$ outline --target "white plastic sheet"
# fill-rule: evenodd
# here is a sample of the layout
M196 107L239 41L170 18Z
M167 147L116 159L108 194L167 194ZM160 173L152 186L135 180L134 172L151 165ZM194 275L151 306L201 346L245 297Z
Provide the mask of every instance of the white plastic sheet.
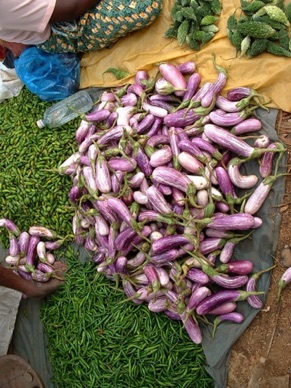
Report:
M17 75L15 70L13 67L12 69L8 68L1 62L0 63L0 102L2 102L7 99L18 96L22 89L24 85Z

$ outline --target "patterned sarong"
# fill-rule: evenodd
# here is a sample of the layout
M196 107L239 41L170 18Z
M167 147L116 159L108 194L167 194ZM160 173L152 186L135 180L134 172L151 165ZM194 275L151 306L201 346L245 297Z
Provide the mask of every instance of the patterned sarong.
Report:
M46 42L38 46L41 49L48 52L64 52L83 53L89 51L99 50L109 46L120 38L133 31L138 30L151 24L160 14L162 7L162 0L122 0L102 0L99 4L74 22L58 23L51 24L51 36Z

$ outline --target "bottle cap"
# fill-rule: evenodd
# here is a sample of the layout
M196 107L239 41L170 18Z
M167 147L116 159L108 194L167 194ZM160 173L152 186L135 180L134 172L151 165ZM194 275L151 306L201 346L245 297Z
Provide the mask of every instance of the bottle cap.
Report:
M45 126L42 120L40 119L39 121L38 119L36 123L37 125L40 129L45 127Z

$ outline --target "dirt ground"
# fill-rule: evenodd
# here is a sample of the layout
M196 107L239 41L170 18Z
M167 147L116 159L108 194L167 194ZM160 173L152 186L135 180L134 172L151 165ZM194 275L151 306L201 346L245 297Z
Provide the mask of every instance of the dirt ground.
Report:
M286 181L286 187L284 199L282 205L278 210L282 215L282 221L276 255L274 261L277 267L273 270L271 284L267 299L263 308L257 315L252 323L234 345L231 351L228 372L228 388L291 388L291 284L283 290L281 301L278 305L276 301L277 291L277 283L287 266L291 266L291 253L284 261L282 258L282 251L285 246L291 246L290 223L291 225L291 176L287 176ZM288 170L291 171L291 113L279 112L276 127L279 136L281 140L286 146L288 150Z

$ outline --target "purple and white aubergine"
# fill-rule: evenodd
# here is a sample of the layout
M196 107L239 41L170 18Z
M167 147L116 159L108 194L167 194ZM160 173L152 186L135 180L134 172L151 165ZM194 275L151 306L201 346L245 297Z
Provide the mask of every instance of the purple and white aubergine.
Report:
M1 220L0 218L0 227L4 227L5 228L10 232L14 234L15 236L19 236L20 235L20 231L19 229L13 221L6 218L2 218Z
M227 168L228 174L231 181L236 187L244 189L248 189L254 187L257 183L259 178L255 175L242 175L240 171L240 169L242 162L239 158L233 158L233 159L229 161Z
M275 153L266 151L263 155L262 154L261 161L259 167L260 175L264 178L265 178L271 175L273 167L273 162L275 154ZM279 142L275 142L270 144L267 148L267 150L271 150L271 149L280 151L284 151L285 147Z
M249 279L246 285L246 291L251 292L257 291L256 290L256 284L261 275L275 268L275 266L273 266L255 273L249 277ZM247 299L248 304L251 306L256 309L260 309L263 307L263 303L261 299L256 295L250 295Z
M213 54L213 64L215 68L218 73L217 78L210 88L201 99L201 106L204 107L208 107L215 103L218 95L219 95L225 85L227 81L228 76L226 70L222 67L218 65L217 66L215 54L214 56Z
M238 275L247 275L251 273L253 269L253 263L249 260L237 260L235 261L229 261L228 263L220 265L220 266L215 269L219 272L226 273L230 273ZM252 290L247 290L250 291Z
M263 292L249 292L241 290L221 290L207 297L197 305L196 312L199 315L204 315L215 308L222 304L226 302L233 302L245 300L252 295L260 295L265 293Z
M278 294L277 298L278 302L280 300L283 289L290 283L291 283L291 268L290 266L287 270L286 269L278 282Z
M233 101L239 101L244 98L252 96L260 96L254 89L246 87L237 87L228 91L226 95L228 100Z
M244 317L241 313L237 312L229 312L231 313L227 313L219 315L214 319L213 325L213 330L212 337L214 337L217 329L217 327L221 322L226 321L230 321L236 323L240 323L244 321Z
M262 124L260 120L254 117L250 117L248 118L247 118L241 122L232 127L231 132L236 135L240 135L246 133L258 131L262 128Z
M209 139L215 143L237 154L246 158L250 158L255 154L255 149L247 143L220 126L213 124L206 124L204 127L204 132Z
M247 97L244 98L239 101L231 101L225 97L221 95L218 95L216 99L216 106L224 111L229 113L238 112L244 109L249 106L251 98L253 98L251 96Z
M242 213L230 214L215 214L207 225L208 229L209 228L224 230L248 230L253 228L255 224L255 221L254 217L250 214L246 212L240 212Z
M159 70L165 80L172 84L175 89L174 94L178 96L183 96L185 93L187 86L187 84L186 80L184 76L179 69L179 68L169 63L163 63L159 65Z
M247 200L244 207L244 212L253 215L258 212L258 211L266 200L270 192L277 177L275 176L269 176L265 178L264 178L262 182L256 187L250 196Z

